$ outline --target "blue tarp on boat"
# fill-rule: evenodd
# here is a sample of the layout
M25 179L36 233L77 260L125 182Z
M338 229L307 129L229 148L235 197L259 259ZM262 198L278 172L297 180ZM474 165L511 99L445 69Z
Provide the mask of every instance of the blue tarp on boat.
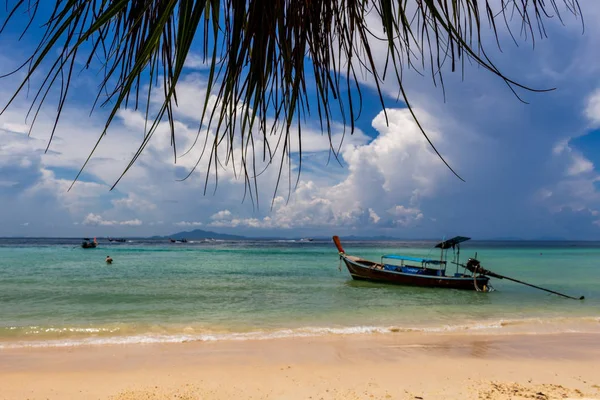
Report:
M437 276L443 276L442 270L438 269L423 268L419 267L409 266L399 266L387 264L383 266L384 270L400 272L408 274L422 275Z
M438 269L424 269L415 267L411 267L403 266L398 268L401 270L399 272L407 273L412 274L423 275L438 276L442 276L442 270Z

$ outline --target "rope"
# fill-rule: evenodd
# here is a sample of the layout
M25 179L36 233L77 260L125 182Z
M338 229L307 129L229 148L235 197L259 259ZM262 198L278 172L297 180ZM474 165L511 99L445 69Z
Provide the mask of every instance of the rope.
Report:
M478 287L476 277L477 279L477 274L475 273L473 273L474 286L477 292L481 292L482 290Z
M477 292L487 292L489 291L486 285L481 289L478 287L477 282L477 278L483 276L480 272L478 276L477 273L473 273L474 281L474 285Z
M477 277L478 277L476 273L473 274L474 280L474 286L477 292L487 292L491 291L490 289L491 285L489 285L489 283L486 285L481 289L478 287L477 282ZM479 276L483 276L483 274L479 274ZM492 289L493 291L493 288Z

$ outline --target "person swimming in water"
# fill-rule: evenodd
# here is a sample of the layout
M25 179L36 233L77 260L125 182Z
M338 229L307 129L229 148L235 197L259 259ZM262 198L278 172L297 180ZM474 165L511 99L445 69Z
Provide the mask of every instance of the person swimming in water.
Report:
M113 259L109 256L107 256L105 261L106 261L107 264L112 264Z

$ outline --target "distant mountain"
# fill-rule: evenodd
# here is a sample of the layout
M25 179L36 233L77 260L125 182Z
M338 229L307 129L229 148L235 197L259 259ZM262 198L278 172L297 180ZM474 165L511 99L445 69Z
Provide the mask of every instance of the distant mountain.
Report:
M206 239L213 238L211 239L232 240L236 240L249 239L244 236L225 234L218 233L210 231L205 231L200 229L196 229L191 231L184 231L176 233L166 236L155 236L151 239L165 239L169 238L178 239Z

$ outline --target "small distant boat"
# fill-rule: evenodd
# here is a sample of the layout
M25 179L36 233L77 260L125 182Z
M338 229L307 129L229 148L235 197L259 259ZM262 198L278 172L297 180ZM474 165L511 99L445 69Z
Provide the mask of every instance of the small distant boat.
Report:
M315 240L312 238L302 238L301 237L300 242L311 242Z
M126 239L120 238L114 238L108 237L107 239L111 242L126 242Z
M359 257L347 255L341 245L339 237L334 236L333 240L339 252L340 257L344 262L353 279L412 286L445 288L471 290L487 291L489 278L485 275L472 272L467 273L467 268L462 272L458 272L460 250L456 253L453 263L457 265L457 272L451 275L446 275L447 263L445 250L459 247L460 243L470 239L466 237L458 236L438 244L434 247L442 249L440 259L434 259L392 254L382 256L380 262L366 260Z
M84 238L82 243L81 246L81 247L85 249L90 248L96 248L98 243L95 237L91 242L89 238Z
M184 238L180 239L174 239L170 238L169 241L172 243L186 243L188 242L187 239Z

